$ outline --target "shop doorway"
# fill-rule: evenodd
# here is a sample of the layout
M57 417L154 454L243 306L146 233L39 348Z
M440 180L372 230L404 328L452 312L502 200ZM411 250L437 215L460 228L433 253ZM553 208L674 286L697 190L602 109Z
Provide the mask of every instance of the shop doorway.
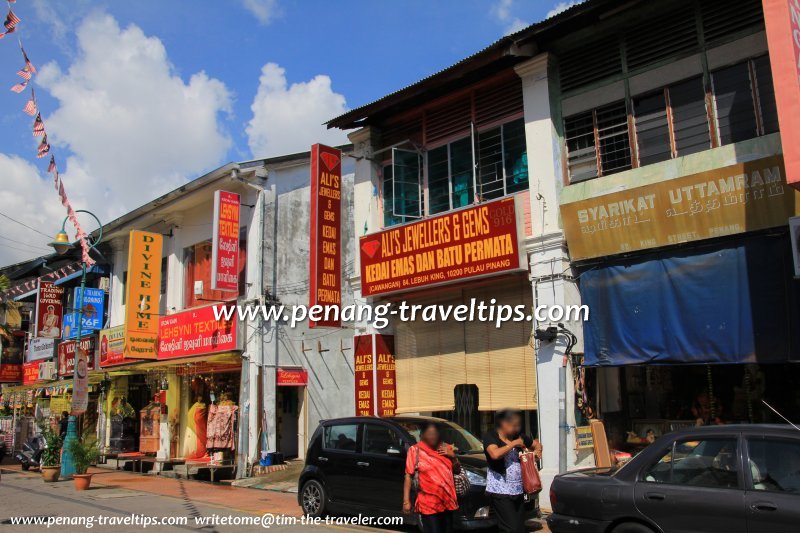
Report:
M278 451L283 454L285 459L296 458L305 459L306 433L305 398L306 386L278 386L277 391L277 435Z

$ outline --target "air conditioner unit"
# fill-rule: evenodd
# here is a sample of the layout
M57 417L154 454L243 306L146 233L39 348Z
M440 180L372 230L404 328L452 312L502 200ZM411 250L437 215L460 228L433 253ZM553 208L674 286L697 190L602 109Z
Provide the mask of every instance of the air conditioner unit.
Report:
M39 366L38 370L39 374L37 379L41 381L48 380L52 380L56 379L56 369L55 362L42 362Z
M194 282L194 296L199 297L203 296L204 289L204 285L203 280L199 280Z

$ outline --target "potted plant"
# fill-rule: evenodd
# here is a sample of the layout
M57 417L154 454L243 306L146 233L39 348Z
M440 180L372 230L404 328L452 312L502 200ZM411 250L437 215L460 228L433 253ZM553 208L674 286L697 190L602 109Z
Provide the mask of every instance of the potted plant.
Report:
M73 474L74 485L76 490L85 490L89 488L91 481L92 474L87 473L88 468L96 461L99 456L97 445L94 439L88 439L81 438L70 441L69 448L75 468L75 474Z
M45 482L53 482L58 481L60 475L61 467L60 463L62 444L62 439L59 433L48 425L42 427L42 433L45 443L45 448L42 452L40 466L42 477Z

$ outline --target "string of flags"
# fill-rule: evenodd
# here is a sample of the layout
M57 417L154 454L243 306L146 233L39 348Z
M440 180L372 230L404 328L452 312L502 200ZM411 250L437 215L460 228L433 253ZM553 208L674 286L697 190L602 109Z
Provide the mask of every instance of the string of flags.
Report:
M54 187L58 194L62 205L67 210L67 217L75 229L77 238L81 244L83 262L90 266L96 262L89 255L90 247L87 238L87 234L83 229L71 204L60 176L55 157L51 152L45 125L40 112L33 87L28 87L33 77L37 71L24 49L21 39L18 39L24 65L16 74L23 80L12 86L11 91L19 94L29 88L30 96L23 108L23 112L30 116L35 117L32 129L33 137L42 137L37 147L37 158L44 158L50 154L50 158L47 171L53 176ZM9 7L4 23L4 32L0 34L0 39L11 33L15 32L21 20L12 10L12 4L16 4L16 0L7 0Z

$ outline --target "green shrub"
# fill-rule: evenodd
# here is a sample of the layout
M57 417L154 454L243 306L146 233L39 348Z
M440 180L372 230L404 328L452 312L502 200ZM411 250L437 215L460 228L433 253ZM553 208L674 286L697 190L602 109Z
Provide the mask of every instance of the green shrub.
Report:
M69 442L68 449L71 454L75 468L76 474L85 474L90 466L98 460L99 454L95 438L78 438Z

